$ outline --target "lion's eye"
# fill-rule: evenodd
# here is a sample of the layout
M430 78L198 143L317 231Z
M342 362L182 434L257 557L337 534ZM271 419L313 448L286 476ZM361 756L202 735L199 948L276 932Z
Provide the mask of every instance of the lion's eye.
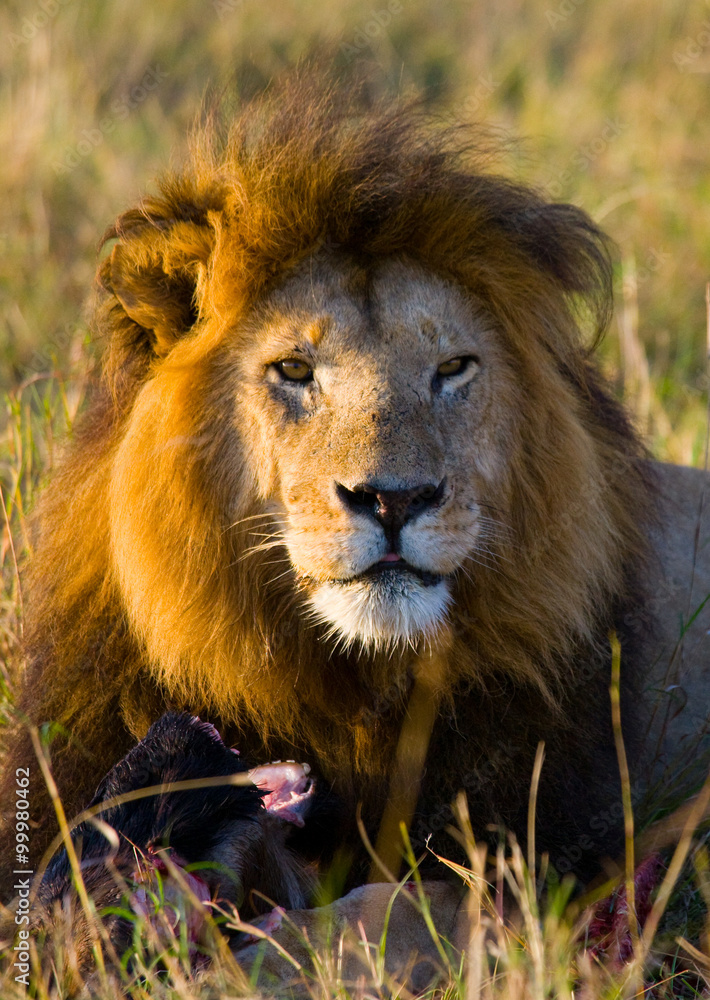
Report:
M277 370L285 379L290 381L305 382L313 378L313 371L307 363L299 359L290 358L276 362L274 366Z
M437 369L437 375L441 377L447 377L461 374L468 367L471 362L475 363L478 359L463 356L451 359L439 365Z

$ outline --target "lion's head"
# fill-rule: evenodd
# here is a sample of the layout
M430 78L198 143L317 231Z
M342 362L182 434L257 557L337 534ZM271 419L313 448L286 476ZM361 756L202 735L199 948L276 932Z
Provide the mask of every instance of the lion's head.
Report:
M129 664L141 701L144 668L176 704L231 720L249 717L266 732L305 732L312 745L333 746L333 726L356 732L358 714L378 698L391 702L406 690L414 653L446 639L448 678L486 683L498 674L537 686L550 700L561 692L574 655L599 641L624 596L644 545L646 497L641 447L589 358L589 345L608 320L612 271L605 238L584 213L489 173L466 131L441 127L414 110L362 106L357 99L291 82L280 92L245 109L224 141L209 127L183 172L164 179L159 193L121 217L107 235L116 242L100 270L106 295L101 324L108 341L105 392L97 397L79 442L41 510L48 542L37 563L34 613L42 644L49 616L66 664L116 643L115 660Z
M532 369L507 340L504 327L482 295L403 254L365 260L344 250L318 250L299 262L220 338L221 419L231 425L232 437L225 453L247 465L225 498L235 517L255 517L245 534L251 548L241 555L249 573L258 556L297 591L306 619L323 625L325 642L375 649L436 634L453 600L459 603L470 588L483 587L502 559L520 562L520 552L539 547L531 521L539 514L540 495L522 497L534 460L541 490L565 477L570 496L587 495L595 520L604 515L594 502L600 476L599 460L574 412L578 404L560 373ZM125 502L136 467L135 441L129 434L122 448L128 480L119 472L114 530L116 560L131 594L135 564L144 558L132 541L142 505ZM608 569L609 554L596 543L578 556L577 602L587 610L600 574ZM148 392L155 406L176 369L169 364L165 380L159 375ZM557 435L564 445L553 458L538 437ZM548 506L546 533L566 530ZM149 606L140 595L133 614L142 621ZM597 539L604 529L599 521L592 528ZM525 503L525 519L515 515Z

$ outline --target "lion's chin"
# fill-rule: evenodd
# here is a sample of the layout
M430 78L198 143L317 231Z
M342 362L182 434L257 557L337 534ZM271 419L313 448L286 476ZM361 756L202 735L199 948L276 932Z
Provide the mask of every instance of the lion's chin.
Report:
M373 576L366 576L347 581L335 581L318 584L309 596L309 604L317 621L329 627L329 637L339 639L347 648L358 642L364 646L375 650L433 635L445 619L451 596L447 580L443 578L424 580L409 572L390 571Z

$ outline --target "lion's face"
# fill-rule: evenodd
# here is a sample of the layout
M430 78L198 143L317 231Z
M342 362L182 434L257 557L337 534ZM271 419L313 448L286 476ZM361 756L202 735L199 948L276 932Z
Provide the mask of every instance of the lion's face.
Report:
M261 303L241 329L250 345L241 364L245 392L240 392L238 426L250 428L250 453L259 457L259 488L277 526L274 541L283 542L313 615L347 645L356 640L374 647L434 632L445 617L456 574L487 557L506 521L506 482L514 377L491 318L464 290L408 262L385 260L366 268L349 258L311 257Z

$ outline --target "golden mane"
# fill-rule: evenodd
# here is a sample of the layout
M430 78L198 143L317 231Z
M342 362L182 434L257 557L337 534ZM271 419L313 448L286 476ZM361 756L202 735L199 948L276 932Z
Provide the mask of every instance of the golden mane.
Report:
M59 720L93 756L87 771L99 777L166 707L186 708L240 731L250 729L267 749L287 745L329 762L333 772L382 776L398 729L381 721L401 711L414 659L410 650L379 654L335 651L303 617L297 587L265 554L246 557L262 508L255 457L240 450L233 422L225 416L235 384L222 347L255 302L296 264L316 251L409 259L471 291L496 319L502 343L519 379L513 404L524 413L519 439L511 443L506 502L511 521L490 566L476 566L475 582L462 572L456 580L447 686L477 685L482 692L518 685L553 718L585 693L576 672L582 655L596 662L606 631L635 600L652 503L642 447L590 361L590 346L605 327L611 310L611 265L607 241L585 213L487 172L487 156L465 128L440 126L414 107L365 106L359 96L291 80L283 88L245 107L225 136L215 118L204 128L183 171L164 177L156 194L120 217L104 238L115 243L98 272L105 294L97 324L106 341L105 374L68 454L39 505L27 604L27 670L20 704L36 721ZM143 568L129 579L112 557L110 541L129 526ZM136 632L130 608L139 604L150 627ZM70 794L76 785L58 755L57 766Z

